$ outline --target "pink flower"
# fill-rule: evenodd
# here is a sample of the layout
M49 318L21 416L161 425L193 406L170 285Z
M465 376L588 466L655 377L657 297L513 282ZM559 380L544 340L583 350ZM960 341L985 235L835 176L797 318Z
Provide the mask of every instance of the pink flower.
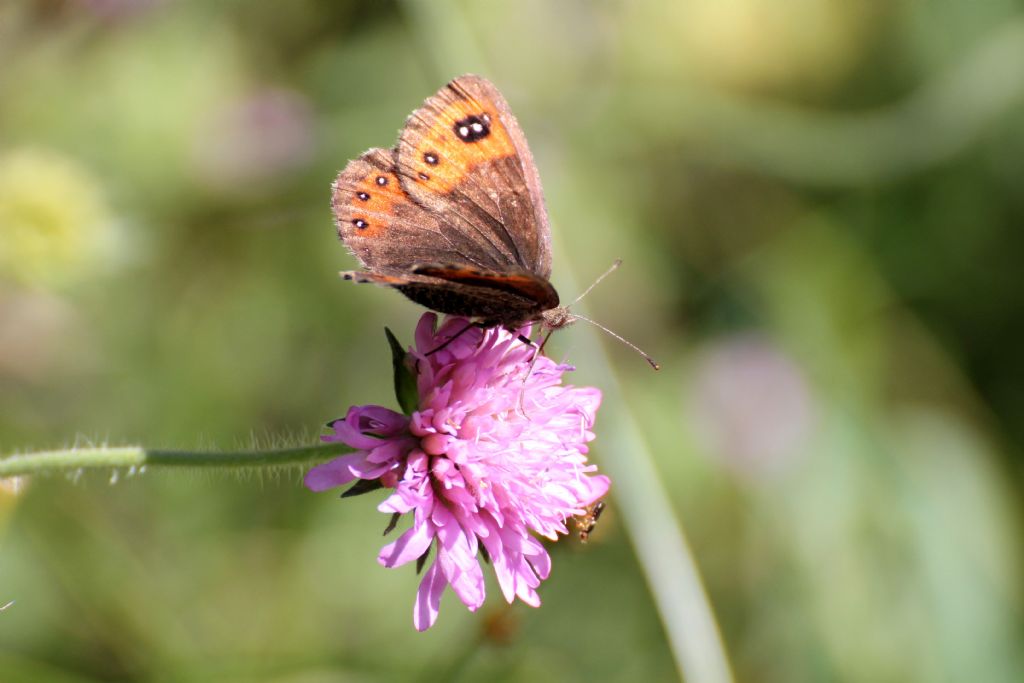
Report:
M377 508L395 515L413 512L413 526L379 552L378 561L389 569L416 560L422 563L434 546L434 560L422 578L414 609L414 624L419 631L429 628L437 618L441 596L448 585L473 612L482 605L486 593L479 555L493 564L500 588L509 604L517 597L533 607L541 604L536 589L550 573L550 556L535 534L553 540L568 532L565 522L607 494L610 481L587 462L588 442L601 395L597 389L561 385L561 376L569 367L540 356L530 371L535 349L507 330L470 328L442 349L429 354L466 327L464 318L449 318L436 331L437 316L430 312L421 318L406 362L416 373L418 408L409 416L378 406L351 407L346 417L330 424L335 433L322 438L359 449L310 470L304 484L316 492L362 479L355 487L371 489L375 483L394 490Z

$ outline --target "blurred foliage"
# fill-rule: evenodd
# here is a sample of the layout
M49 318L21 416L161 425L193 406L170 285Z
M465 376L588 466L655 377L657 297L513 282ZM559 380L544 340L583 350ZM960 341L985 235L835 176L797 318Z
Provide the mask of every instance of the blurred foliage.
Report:
M390 146L405 116L448 78L477 70L498 83L520 118L540 167L557 237L555 284L571 270L586 281L620 256L626 265L585 301L593 316L649 350L665 367L657 376L625 349L609 348L697 553L739 681L1016 681L1022 676L1021 466L1024 441L1024 293L1019 272L1024 212L1024 9L1018 0L977 3L814 0L572 1L556 3L128 0L6 0L0 3L0 453L94 440L185 447L304 437L354 403L393 404L385 323L407 344L418 309L391 292L339 283L335 271L354 265L335 239L328 207L328 184L347 160L370 146ZM446 596L438 626L424 635L412 631L413 571L383 571L374 562L385 520L370 503L310 495L289 472L240 480L162 473L6 482L0 493L0 607L0 679L5 681L670 680L676 675L657 616L612 503L588 547L559 543L542 610L503 607L493 585L488 607L472 615ZM584 384L589 373L569 330L553 338L550 353L572 359ZM601 451L600 420L594 459L630 456Z

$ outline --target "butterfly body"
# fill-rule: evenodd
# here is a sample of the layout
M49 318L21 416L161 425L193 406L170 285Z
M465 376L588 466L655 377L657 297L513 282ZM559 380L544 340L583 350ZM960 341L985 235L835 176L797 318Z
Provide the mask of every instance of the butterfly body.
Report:
M332 205L340 238L366 269L341 273L346 279L393 287L415 302L439 312L473 318L482 325L515 328L527 322L569 320L560 310L558 294L550 283L551 265L550 231L539 177L522 131L497 88L481 77L469 75L454 79L409 116L394 149L372 149L350 162L333 184Z

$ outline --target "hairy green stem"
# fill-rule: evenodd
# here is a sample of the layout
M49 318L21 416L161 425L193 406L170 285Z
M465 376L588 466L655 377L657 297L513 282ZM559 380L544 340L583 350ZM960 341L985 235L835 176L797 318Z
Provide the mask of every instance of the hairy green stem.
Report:
M219 451L195 451L151 449L136 446L114 447L72 448L14 455L0 459L0 477L51 473L72 470L98 468L147 467L241 468L294 466L319 462L352 450L345 446L337 444L318 444L309 446L267 450Z

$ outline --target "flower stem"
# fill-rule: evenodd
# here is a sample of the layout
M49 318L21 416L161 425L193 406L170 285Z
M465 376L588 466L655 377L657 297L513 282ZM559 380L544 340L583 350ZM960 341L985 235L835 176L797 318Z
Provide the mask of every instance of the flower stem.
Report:
M0 477L27 475L93 468L146 467L170 467L219 468L230 469L303 465L324 460L350 450L342 444L317 444L309 446L269 450L217 451L194 451L149 449L137 446L82 448L72 448L6 456L0 459Z

